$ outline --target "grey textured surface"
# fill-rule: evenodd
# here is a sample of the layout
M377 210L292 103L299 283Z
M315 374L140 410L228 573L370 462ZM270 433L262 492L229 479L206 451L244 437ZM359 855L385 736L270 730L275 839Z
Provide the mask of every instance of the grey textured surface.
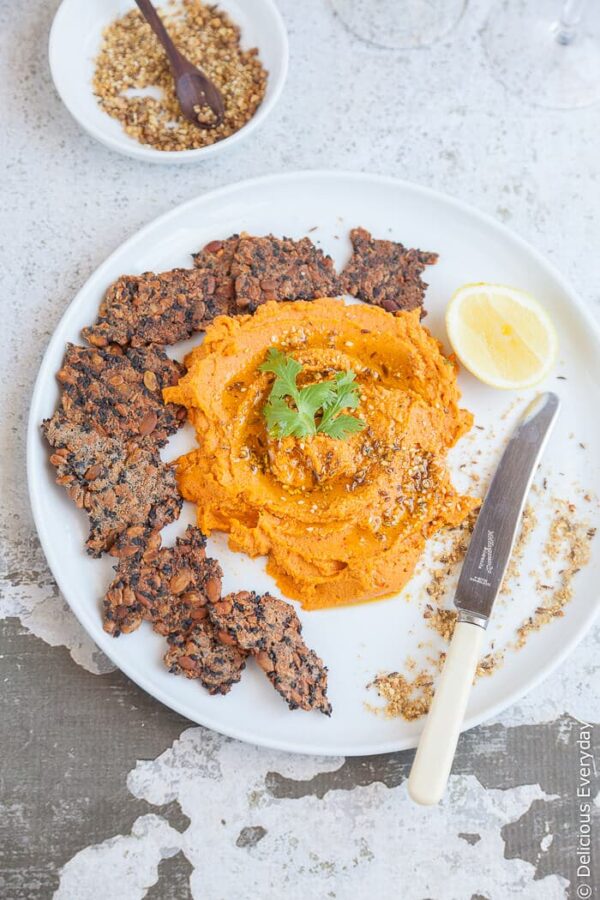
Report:
M589 752L597 761L589 776L591 798L597 798L598 726L586 751L584 722L600 722L596 629L552 678L499 718L463 736L447 799L437 810L418 810L408 802L404 782L412 754L346 760L302 758L240 745L189 724L142 693L97 652L59 597L35 537L27 502L24 471L25 424L33 380L49 335L79 286L108 253L142 224L190 196L244 177L296 168L330 166L395 174L457 195L509 224L555 261L598 314L600 265L597 243L599 108L568 113L524 108L496 83L486 67L478 36L490 4L473 0L455 31L428 50L403 53L374 49L350 36L325 2L280 3L291 37L291 72L282 101L263 130L236 151L194 169L153 168L111 154L82 133L55 96L49 77L45 44L56 3L38 0L20 6L0 0L0 88L3 114L2 293L2 468L0 614L7 617L0 634L2 752L0 896L13 900L56 896L70 900L260 897L426 900L591 897L580 889L594 884L594 876L577 875L584 826L577 790ZM598 837L597 804L592 816Z

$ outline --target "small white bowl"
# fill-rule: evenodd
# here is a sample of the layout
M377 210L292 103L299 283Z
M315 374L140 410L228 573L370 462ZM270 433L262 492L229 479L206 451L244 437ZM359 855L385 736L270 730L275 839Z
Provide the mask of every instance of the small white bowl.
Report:
M178 151L161 151L140 143L127 135L119 121L111 117L102 110L92 91L94 61L99 51L103 28L135 6L134 0L63 0L54 18L49 41L49 63L55 86L63 102L72 115L89 134L112 150L148 162L170 164L185 164L199 162L232 146L258 128L275 105L282 91L288 69L288 39L283 20L273 0L218 0L217 7L228 13L241 30L241 41L244 48L257 47L261 61L268 72L268 78L265 98L255 114L245 126L231 136L203 148Z

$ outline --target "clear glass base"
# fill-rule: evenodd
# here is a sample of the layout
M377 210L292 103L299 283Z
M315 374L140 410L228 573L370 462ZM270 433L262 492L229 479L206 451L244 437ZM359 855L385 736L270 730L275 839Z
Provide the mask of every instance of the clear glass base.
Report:
M557 109L568 109L588 106L600 101L600 5L596 2L589 4L585 17L572 35L563 33L558 22L561 10L560 1L553 7L538 0L512 0L495 4L482 33L482 42L490 64L497 78L512 92L530 104ZM553 22L552 11L556 17Z
M407 49L416 48L432 44L454 28L461 17L467 0L383 0L331 0L335 12L350 31L362 40L380 47L395 49Z

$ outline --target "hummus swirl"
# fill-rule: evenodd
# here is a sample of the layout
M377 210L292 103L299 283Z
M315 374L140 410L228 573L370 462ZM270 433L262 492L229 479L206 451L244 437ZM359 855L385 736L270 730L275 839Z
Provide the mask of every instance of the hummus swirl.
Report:
M456 493L445 465L446 451L471 427L472 415L458 408L455 361L444 356L440 345L419 322L419 311L391 314L379 308L323 298L312 302L266 303L253 316L219 317L207 330L204 342L186 358L187 372L177 386L164 390L165 400L186 405L200 446L177 461L178 484L185 499L197 503L199 527L207 534L214 530L227 531L231 548L253 556L268 555L267 568L283 592L309 609L374 599L399 592L410 577L427 538L443 526L459 524L478 502ZM275 439L267 433L263 412L274 377L258 370L270 347L278 347L303 365L298 384L332 379L337 372L353 370L360 390L360 404L354 413L367 424L364 430L343 441L320 434L311 437Z

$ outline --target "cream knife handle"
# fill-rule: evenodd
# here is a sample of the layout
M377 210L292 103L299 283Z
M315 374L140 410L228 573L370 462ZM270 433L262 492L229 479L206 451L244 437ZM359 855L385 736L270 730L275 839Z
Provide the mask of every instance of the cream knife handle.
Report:
M409 796L418 804L429 805L438 803L444 792L451 768L472 684L477 666L485 629L475 624L459 621L456 625L444 666L437 685L431 707L418 746L408 781Z

